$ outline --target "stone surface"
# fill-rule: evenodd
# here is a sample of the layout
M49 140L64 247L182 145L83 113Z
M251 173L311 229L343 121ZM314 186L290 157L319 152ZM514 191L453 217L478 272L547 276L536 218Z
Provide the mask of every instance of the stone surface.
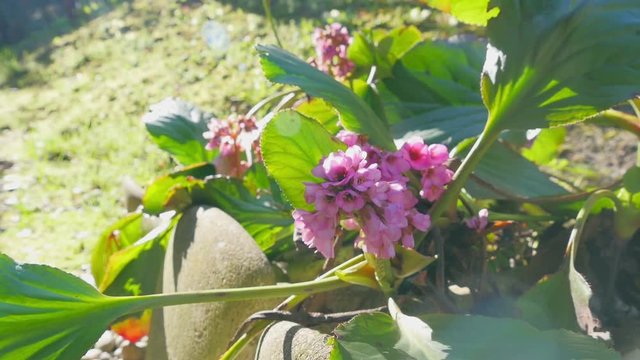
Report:
M163 279L163 292L168 293L220 288L231 288L275 284L275 276L268 260L248 233L232 218L217 208L194 207L187 210L178 224L173 239L169 245L165 259ZM169 359L174 360L189 359L217 359L226 348L237 327L248 317L255 312L272 308L279 300L264 299L255 301L225 302L168 307L154 313L148 351L147 359ZM254 349L247 349L241 354L241 358L252 359ZM159 323L164 325L162 329L158 329ZM163 348L167 351L164 355Z
M145 357L145 353L144 349L139 348L133 344L129 344L129 345L123 347L122 350L122 359L125 360L143 360Z
M332 348L326 344L329 336L315 330L303 327L297 323L282 321L274 324L267 329L263 334L256 353L256 360L273 360L277 359L294 360L324 360L328 359Z

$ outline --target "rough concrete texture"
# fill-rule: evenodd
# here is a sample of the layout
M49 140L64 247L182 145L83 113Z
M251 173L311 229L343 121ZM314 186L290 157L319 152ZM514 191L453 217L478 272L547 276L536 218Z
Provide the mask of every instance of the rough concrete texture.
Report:
M269 262L250 235L231 217L217 208L193 207L186 211L178 224L172 240L169 245L165 259L163 279L163 292L168 293L221 288L232 288L275 284L275 277ZM164 321L152 321L152 327L148 359L162 359L167 358L172 360L217 359L226 348L237 327L248 317L255 312L271 308L279 301L271 299L263 300L174 306L165 308L162 315ZM245 349L242 358L253 359L254 349ZM162 323L163 329L152 329ZM153 335L162 333L166 336L159 335L153 340ZM166 354L162 354L162 349L166 347Z
M275 323L264 332L260 341L256 355L256 360L325 360L329 358L331 348L327 343L329 336L318 331L303 327L296 323L285 321Z

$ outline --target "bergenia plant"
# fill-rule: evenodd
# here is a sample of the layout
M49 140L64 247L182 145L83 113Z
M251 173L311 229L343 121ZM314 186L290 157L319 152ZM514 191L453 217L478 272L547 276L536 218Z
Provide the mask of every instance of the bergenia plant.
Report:
M386 311L362 309L331 331L331 359L378 358L430 359L583 359L618 359L625 337L614 338L616 349L609 340L615 320L600 320L590 306L598 295L606 309L614 309L619 263L640 229L640 161L623 178L603 188L573 183L552 160L559 154L565 133L561 125L584 121L620 128L640 137L640 5L637 0L468 0L423 0L426 4L456 17L481 38L471 41L436 41L413 25L387 31L379 29L350 32L337 22L314 31L315 59L307 62L276 46L256 46L264 76L286 88L257 104L249 113L221 120L182 101L170 98L153 107L143 120L151 138L181 166L176 171L153 180L146 189L141 208L112 225L99 240L91 262L98 289L53 267L25 264L0 255L0 358L79 358L108 325L121 330L127 316L149 321L145 309L194 303L289 297L273 312L245 323L220 358L233 359L273 321L287 315L299 319L336 319L332 314L300 316L287 311L305 311L305 300L311 295L356 285L369 287L389 297ZM283 278L309 280L265 286L162 294L157 291L166 247L185 209L198 205L216 206L231 216L251 235L268 259L278 263ZM608 276L584 278L577 253L589 217L611 219ZM399 308L414 310L416 316L405 315ZM535 140L525 134L535 128Z

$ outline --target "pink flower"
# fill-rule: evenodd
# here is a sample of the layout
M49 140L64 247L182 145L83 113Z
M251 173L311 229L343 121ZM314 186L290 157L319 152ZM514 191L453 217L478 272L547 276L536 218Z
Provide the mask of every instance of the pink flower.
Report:
M358 169L355 174L352 181L352 186L357 190L362 192L366 191L374 185L381 177L381 173L377 168L377 164L373 164L366 168Z
M330 154L321 164L321 166L316 167L313 172L315 176L323 178L329 181L331 185L338 186L342 186L348 183L355 173L352 168L353 163L351 158L347 156L344 152L340 151Z
M431 158L428 146L424 144L424 141L419 138L415 137L410 139L404 144L400 150L404 159L409 162L412 169L417 170L424 170L428 168L432 165Z
M363 142L358 134L355 133L347 130L341 130L336 134L336 138L343 142L344 143L348 146L358 145L362 145Z
M363 197L355 191L351 190L343 190L337 194L336 200L337 206L348 214L361 209L365 205L365 201Z
M399 153L390 153L385 155L382 161L381 170L383 175L385 179L393 179L408 171L411 168L409 162L405 160L402 153L398 152Z
M208 131L202 134L208 141L205 147L208 150L219 149L220 153L214 162L217 172L220 174L239 177L246 171L254 160L249 156L243 158L246 151L254 150L259 151L257 141L251 141L252 137L256 137L255 132L257 129L255 118L242 115L232 115L225 119L212 119L208 125ZM248 143L243 144L243 139L249 139ZM255 159L260 159L259 153L256 153Z
M423 171L421 181L422 189L420 193L422 197L432 202L440 198L440 197L444 191L444 187L452 180L453 173L450 169L443 165L440 165Z
M302 210L294 210L293 215L296 232L300 233L303 242L311 248L316 248L325 258L333 258L334 254L333 243L336 233L337 220L335 216L328 216L324 213L318 212L313 213Z
M423 232L427 231L431 224L431 217L427 214L423 214L412 208L409 213L410 220L412 225L417 229Z
M353 70L355 66L347 57L347 49L352 40L347 28L338 23L334 23L322 28L316 28L313 35L313 41L315 45L316 57L313 61L320 70L341 79L347 77Z
M415 245L414 237L413 235L413 231L404 231L401 240L402 245L406 248L413 248Z
M410 248L414 246L413 232L417 230L427 231L432 224L429 215L418 212L415 208L419 200L409 186L408 172L421 167L421 195L433 202L440 196L451 179L453 174L445 164L448 159L448 152L445 146L437 145L427 146L419 139L408 143L397 153L385 152L366 143L358 144L352 134L347 134L345 142L352 144L344 151L332 152L313 169L313 174L324 181L320 183L306 183L304 196L307 203L315 205L316 212L297 210L294 214L297 229L306 245L318 249L325 257L333 256L333 245L338 225L347 231L360 231L355 245L361 247L363 251L385 259L394 257L396 253L395 247L401 245ZM413 152L420 156L412 156Z
M488 224L488 216L489 214L488 209L484 208L478 212L478 215L465 220L465 223L467 227L478 232L485 230Z
M444 164L449 158L449 154L448 150L446 146L441 144L433 144L428 147L431 160L431 166L439 166Z

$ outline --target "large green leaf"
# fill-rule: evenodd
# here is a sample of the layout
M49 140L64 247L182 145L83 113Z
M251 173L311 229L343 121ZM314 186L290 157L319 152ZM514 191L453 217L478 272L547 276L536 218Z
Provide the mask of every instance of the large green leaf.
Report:
M422 359L437 360L446 359L445 351L447 347L431 339L431 328L418 318L405 315L401 312L393 300L389 298L389 311L391 316L381 313L376 313L357 316L347 323L339 325L334 332L336 336L331 356L331 360L382 359Z
M168 98L152 106L151 111L143 117L143 121L154 142L162 149L174 156L177 161L184 165L211 161L215 155L214 151L205 150L206 141L202 134L208 130L207 124L214 116L204 112L192 105L180 100L172 98Z
M257 49L260 55L262 68L267 78L274 82L297 86L304 90L309 95L321 98L333 105L340 114L340 122L346 129L368 136L371 143L387 149L394 149L394 144L384 121L360 98L354 94L351 90L328 75L318 70L299 58L275 46L266 46L258 45Z
M356 64L359 69L363 71L363 76L368 76L371 66L376 66L376 78L383 78L389 76L393 65L418 43L422 41L422 34L416 27L412 26L400 27L384 33L373 31L373 39L369 39L360 33L355 34L353 40L348 49L348 57Z
M0 254L0 358L21 360L32 359L79 359L84 354L106 329L110 322L123 315L136 310L127 299L110 298L103 295L81 279L57 269L42 265L22 264L17 263L4 254Z
M0 358L21 360L32 359L78 359L91 347L111 322L125 315L138 312L148 308L209 302L280 298L291 295L303 294L307 295L345 286L340 280L334 277L310 282L243 288L206 290L206 291L126 297L112 297L100 294L95 288L75 276L49 266L17 263L6 255L0 253Z
M438 108L432 111L410 117L392 126L392 132L395 139L405 140L415 136L421 137L428 143L441 143L449 145L455 145L464 139L478 136L483 130L487 114L485 108L480 105L475 106L450 106Z
M462 22L474 25L486 26L488 20L492 19L500 13L500 9L497 7L492 7L489 9L490 0L421 0L430 6L445 12L450 13Z
M261 147L265 164L269 172L278 183L289 202L296 208L311 210L312 206L307 204L303 196L306 182L320 182L320 180L312 175L312 171L326 155L332 152L347 148L344 144L336 140L316 121L305 117L294 111L285 111L276 114L263 131L261 138Z
M490 43L488 47L482 80L483 98L489 110L491 125L495 130L540 128L579 121L634 96L640 89L640 9L637 0L542 0L538 1L518 0L497 0L491 3L501 8L500 16L490 21L487 28Z
M563 195L568 193L565 189L551 180L550 176L542 172L531 162L501 142L497 142L489 149L476 168L474 173L475 177L470 180L465 186L475 197L503 199L513 196L523 198L533 198Z
M383 100L388 113L394 114L402 120L392 120L392 132L395 139L405 139L412 136L421 136L429 143L442 142L452 146L466 138L477 136L483 129L488 115L479 94L479 75L482 65L482 49L480 45L471 43L453 44L438 42L425 42L413 48L393 68L393 76L385 79L380 87Z
M541 331L522 321L513 319L457 315L433 314L419 317L433 329L433 339L450 347L447 359L537 360L544 359L586 359L597 360L620 359L619 355L606 347L604 343L581 334L565 330L553 330Z

